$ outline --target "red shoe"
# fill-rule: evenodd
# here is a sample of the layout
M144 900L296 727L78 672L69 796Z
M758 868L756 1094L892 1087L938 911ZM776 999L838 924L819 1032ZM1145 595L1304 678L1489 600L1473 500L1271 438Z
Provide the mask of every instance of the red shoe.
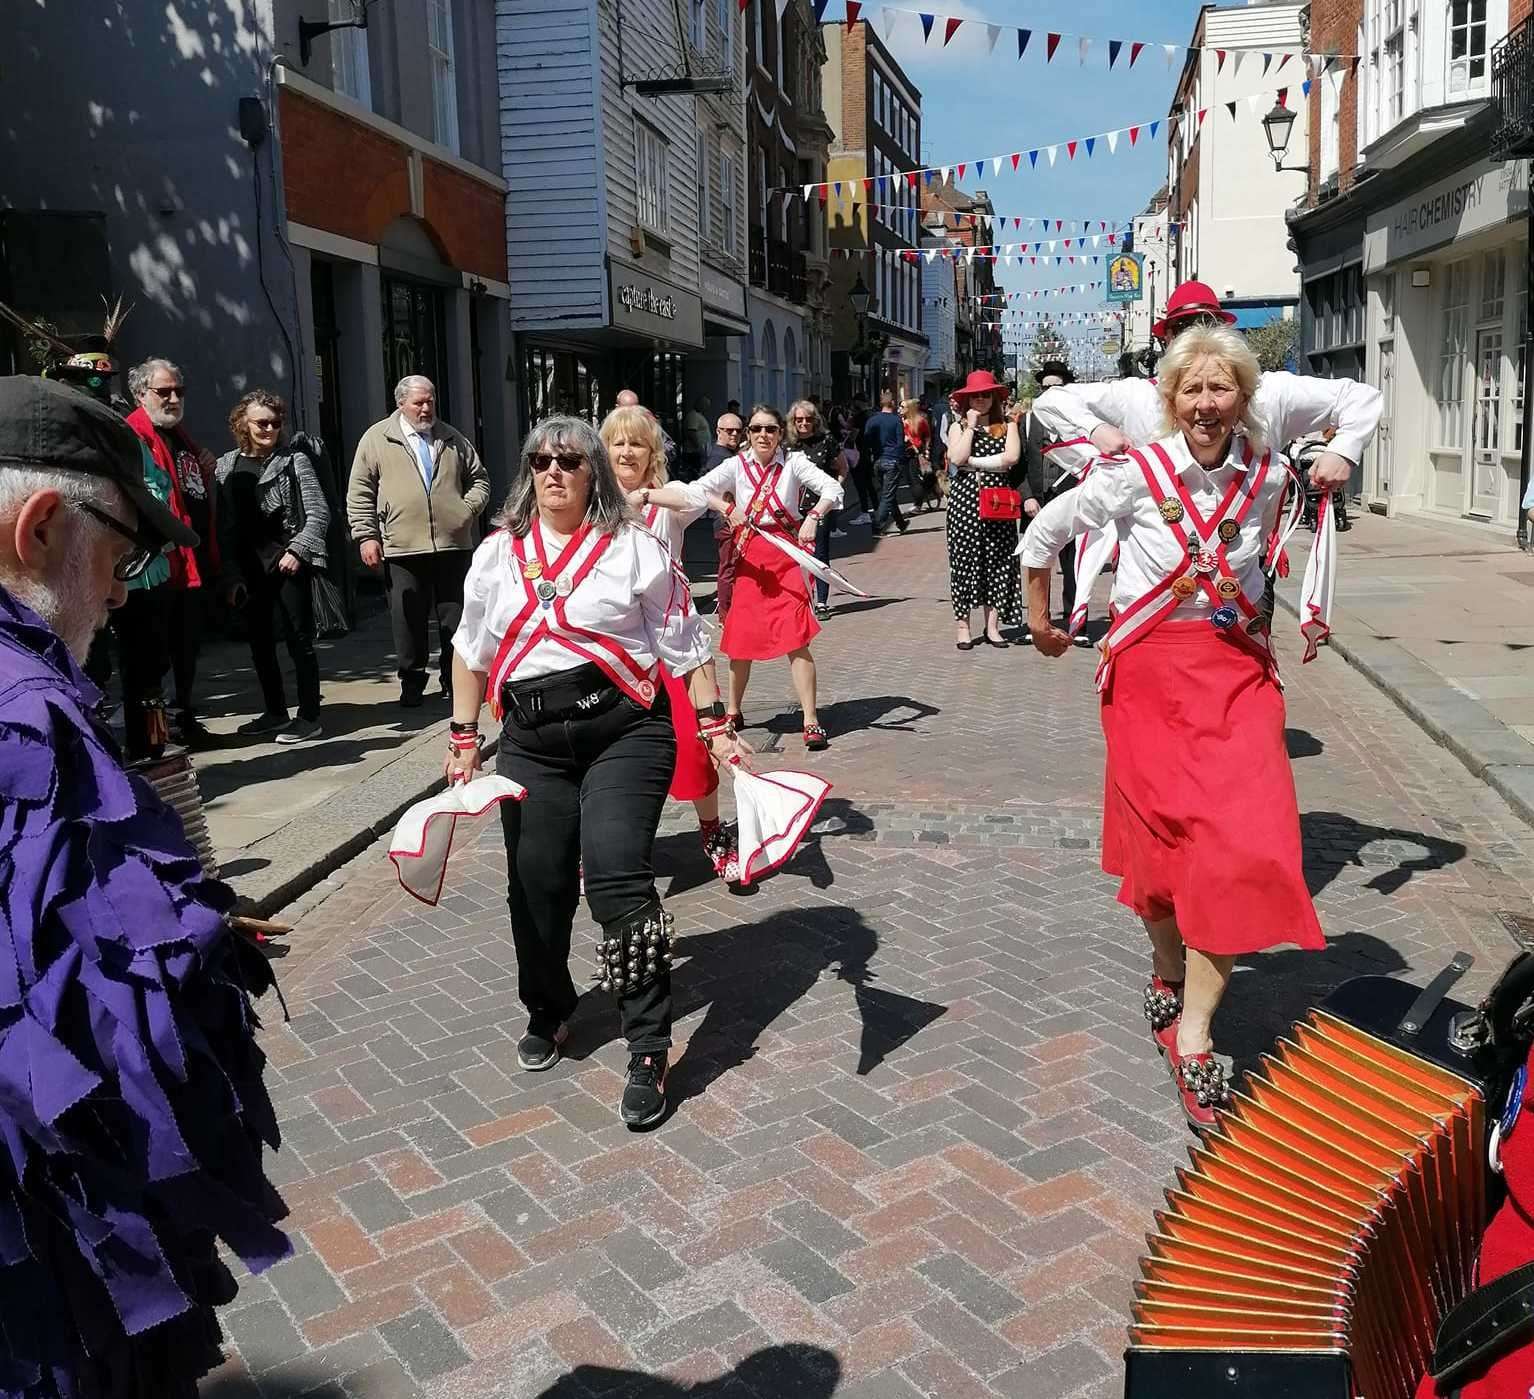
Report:
M710 861L717 876L727 884L738 883L741 877L741 871L736 843L728 827L723 822L715 822L713 826L700 829L704 853Z
M1178 1087L1182 1109L1191 1127L1196 1131L1201 1131L1214 1125L1219 1111L1229 1106L1229 1094L1224 1068L1212 1053L1205 1052L1177 1058L1174 1049L1171 1057L1175 1058L1174 1079Z
M1150 1024L1158 1050L1162 1055L1175 1054L1176 1031L1180 1020L1184 981L1171 982L1154 975L1146 985L1144 996L1144 1013Z
M822 751L829 747L828 739L825 728L818 724L805 726L803 733L803 739L806 750L811 752Z

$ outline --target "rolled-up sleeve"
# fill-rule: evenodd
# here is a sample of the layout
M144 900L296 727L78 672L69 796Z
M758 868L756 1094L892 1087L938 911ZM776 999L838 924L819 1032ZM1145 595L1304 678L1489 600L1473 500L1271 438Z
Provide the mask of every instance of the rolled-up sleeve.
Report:
M637 530L635 590L639 598L645 629L657 660L676 676L684 676L710 661L713 655L709 634L693 602L690 585L680 565L673 560L668 550L650 535Z
M819 503L826 504L829 509L838 509L843 505L845 493L842 486L836 479L815 465L805 453L795 451L787 458L790 468L800 485L817 495Z
M1093 466L1080 486L1063 494L1039 511L1029 524L1018 552L1023 568L1049 568L1060 551L1069 540L1089 530L1099 529L1129 513L1133 507L1139 472L1131 461L1104 457Z
M453 638L453 648L472 672L488 674L503 636L495 630L496 601L509 575L505 564L507 536L500 531L486 538L475 550L464 582L462 614Z

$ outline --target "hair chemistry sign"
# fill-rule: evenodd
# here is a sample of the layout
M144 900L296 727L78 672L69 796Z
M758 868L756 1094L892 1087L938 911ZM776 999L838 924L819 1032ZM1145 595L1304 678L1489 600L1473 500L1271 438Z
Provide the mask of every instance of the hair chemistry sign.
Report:
M1370 216L1366 224L1364 270L1369 273L1405 258L1420 256L1446 244L1469 237L1528 213L1529 201L1528 161L1501 163L1486 161L1442 178Z

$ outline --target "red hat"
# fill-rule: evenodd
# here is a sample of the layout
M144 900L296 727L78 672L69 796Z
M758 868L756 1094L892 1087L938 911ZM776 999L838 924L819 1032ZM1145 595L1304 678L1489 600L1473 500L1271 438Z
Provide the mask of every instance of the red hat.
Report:
M987 394L1004 395L1008 392L1007 386L996 379L990 370L975 370L968 375L962 388L955 389L952 394L953 399L960 400L973 396Z
M1223 309L1211 287L1201 282L1189 281L1177 286L1169 297L1163 318L1152 325L1152 335L1165 341L1170 323L1197 314L1211 314L1227 325L1235 324L1236 317Z

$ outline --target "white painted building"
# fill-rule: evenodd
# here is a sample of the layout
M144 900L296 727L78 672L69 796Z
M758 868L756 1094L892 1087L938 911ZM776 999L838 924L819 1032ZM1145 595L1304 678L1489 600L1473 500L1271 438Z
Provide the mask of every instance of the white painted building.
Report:
M1126 340L1129 349L1136 351L1149 347L1152 343L1151 328L1163 311L1170 291L1175 284L1170 269L1170 232L1167 205L1168 191L1164 187L1143 211L1132 219L1134 252L1143 259L1143 299L1128 305L1129 317Z
M1203 9L1198 17L1168 124L1168 182L1170 219L1180 226L1169 256L1173 283L1195 278L1208 284L1237 314L1241 325L1256 325L1293 311L1300 287L1283 214L1306 190L1307 117L1300 90L1309 70L1294 57L1283 65L1281 55L1305 49L1304 4L1289 0ZM1287 78L1290 88L1285 104L1297 114L1289 146L1297 172L1276 172L1262 122Z
M746 334L745 265L744 30L737 0L696 0L682 8L663 0L598 0L573 6L560 0L496 0L502 165L507 184L506 229L522 403L526 419L562 410L597 420L621 388L633 388L676 438L686 409L705 393L716 411L740 392L739 339ZM640 95L635 82L675 76L684 44L694 71L730 73L731 87L723 96Z
M921 277L922 321L928 340L924 377L929 385L956 380L959 374L957 339L958 305L958 281L955 261L950 257L923 258ZM939 232L923 237L923 247L949 249L949 240Z

